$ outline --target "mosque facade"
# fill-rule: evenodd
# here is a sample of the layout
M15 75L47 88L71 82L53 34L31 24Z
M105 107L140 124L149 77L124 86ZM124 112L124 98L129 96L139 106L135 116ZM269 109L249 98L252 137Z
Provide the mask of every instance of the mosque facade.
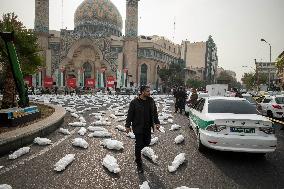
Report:
M77 8L74 14L74 30L61 29L60 31L53 31L49 29L49 0L35 0L35 17L34 30L37 34L39 39L39 44L42 49L41 53L44 58L44 66L30 79L32 84L36 86L51 87L55 85L59 87L69 86L70 87L118 87L125 87L145 85L149 85L153 88L159 88L162 84L158 75L159 69L167 67L172 63L180 64L182 57L183 45L175 44L164 37L156 36L138 36L138 8L139 0L126 0L126 8L125 35L122 35L123 21L120 13L114 4L109 0L84 0Z

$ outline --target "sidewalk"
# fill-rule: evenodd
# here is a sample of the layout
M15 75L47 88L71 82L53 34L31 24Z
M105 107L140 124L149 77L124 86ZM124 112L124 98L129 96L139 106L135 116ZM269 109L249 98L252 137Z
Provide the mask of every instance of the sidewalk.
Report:
M32 143L35 137L42 137L47 135L55 130L63 123L66 112L64 108L62 107L56 106L49 104L47 105L50 106L54 108L55 110L53 114L45 119L42 120L38 122L32 124L28 126L17 129L7 132L0 134L0 156L1 156L17 149L28 144Z

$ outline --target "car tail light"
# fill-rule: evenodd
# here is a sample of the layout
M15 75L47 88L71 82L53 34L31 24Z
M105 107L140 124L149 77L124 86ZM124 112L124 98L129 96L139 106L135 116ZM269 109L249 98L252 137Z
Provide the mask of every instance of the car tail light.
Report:
M280 105L276 104L272 104L272 107L276 109L282 109L282 107Z
M260 127L259 130L267 134L275 134L275 129L271 127Z
M222 125L218 125L214 124L216 125L210 125L205 129L208 131L219 132L227 128L225 127L227 126Z

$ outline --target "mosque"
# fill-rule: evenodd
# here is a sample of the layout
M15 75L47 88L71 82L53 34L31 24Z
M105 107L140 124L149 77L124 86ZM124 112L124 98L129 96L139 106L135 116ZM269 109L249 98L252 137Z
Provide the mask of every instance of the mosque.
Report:
M84 0L77 8L74 14L74 30L61 29L61 31L55 31L49 30L49 0L35 0L35 17L34 30L38 36L42 55L44 58L44 65L38 72L26 80L30 80L30 83L35 86L51 87L55 85L59 87L69 86L70 87L117 87L125 87L145 85L149 85L153 88L158 88L161 84L158 74L160 68L168 67L172 63L179 63L187 57L184 45L175 44L164 37L156 36L138 36L138 4L139 0L126 0L126 8L125 35L122 34L123 22L121 15L115 5L109 0Z

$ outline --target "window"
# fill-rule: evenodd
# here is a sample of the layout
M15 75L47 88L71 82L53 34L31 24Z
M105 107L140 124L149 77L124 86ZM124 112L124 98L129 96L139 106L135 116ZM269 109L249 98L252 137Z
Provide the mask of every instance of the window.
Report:
M265 98L265 100L264 98L262 103L268 103L273 99L269 99Z
M146 85L147 83L147 70L148 68L146 64L144 64L142 65L141 66L140 81L140 85L143 86L141 85Z
M275 100L277 104L284 104L284 97L276 97Z
M200 112L202 112L205 102L205 99L201 98L203 99L200 99L196 106L196 110Z
M248 101L244 100L234 100L218 99L208 100L208 113L225 113L244 114L257 114L257 112L255 106L249 103Z

